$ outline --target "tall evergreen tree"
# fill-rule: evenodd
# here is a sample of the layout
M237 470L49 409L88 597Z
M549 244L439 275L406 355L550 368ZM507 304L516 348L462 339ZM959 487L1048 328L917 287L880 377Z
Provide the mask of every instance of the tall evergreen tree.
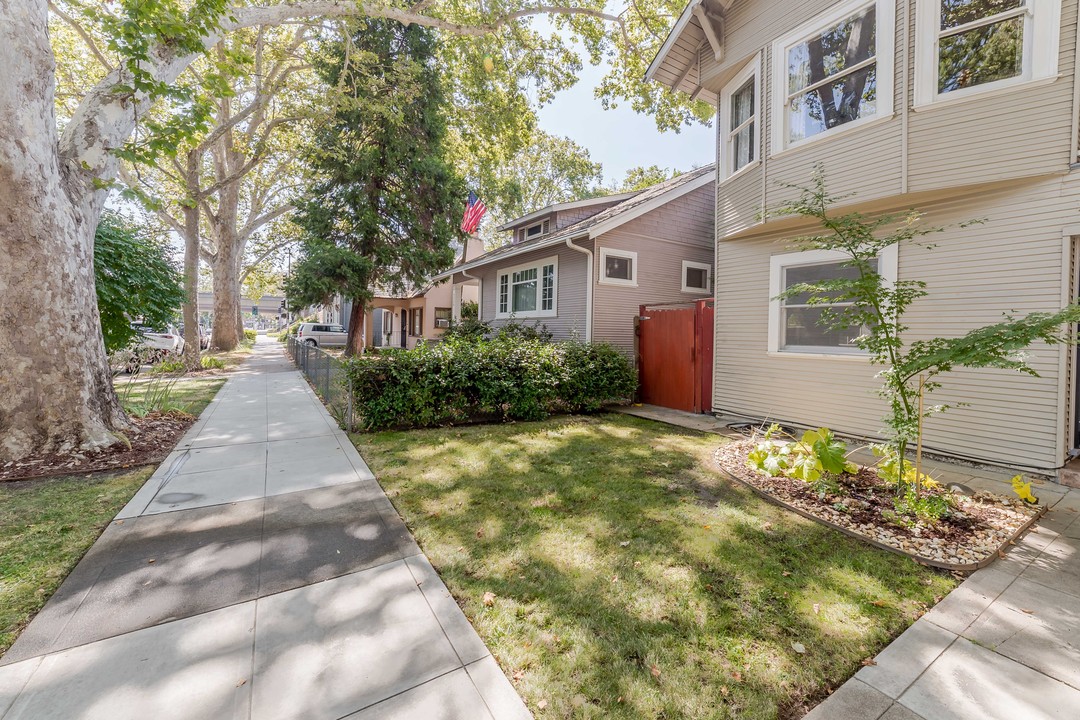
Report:
M361 352L363 345L363 317L376 289L400 291L425 281L432 272L445 268L453 261L452 241L460 238L459 221L464 206L465 188L446 156L444 105L446 100L435 60L436 40L432 31L417 25L405 26L395 21L370 19L351 24L349 41L329 44L319 58L318 71L327 82L344 90L343 98L332 119L317 132L311 154L316 180L293 220L301 228L302 258L286 283L286 293L294 307L328 303L337 292L353 301L346 354Z

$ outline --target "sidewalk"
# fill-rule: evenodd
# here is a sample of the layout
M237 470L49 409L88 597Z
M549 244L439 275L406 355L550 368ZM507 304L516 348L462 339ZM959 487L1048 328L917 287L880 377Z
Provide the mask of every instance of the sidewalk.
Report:
M874 658L877 665L865 667L806 716L805 720L1077 720L1080 716L1080 490L1042 481L1033 490L1050 512L1006 556L974 574ZM1010 473L928 461L929 472L941 483L1011 496ZM625 413L696 430L724 435L733 435L718 418L645 405L619 409ZM867 454L859 461L873 462Z
M120 513L0 662L0 716L3 720L80 719L225 719L381 720L413 718L456 720L530 718L528 711L414 541L362 459L275 342L260 338L253 357L235 372L181 443Z

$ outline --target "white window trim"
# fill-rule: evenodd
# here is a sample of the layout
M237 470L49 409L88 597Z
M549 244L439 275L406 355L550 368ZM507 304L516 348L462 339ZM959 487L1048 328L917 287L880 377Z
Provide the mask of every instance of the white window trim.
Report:
M771 131L771 155L831 138L846 131L889 118L893 115L895 65L895 0L853 0L837 6L827 13L821 14L773 43L772 50L773 65L770 109L772 114ZM876 5L876 57L877 105L875 114L830 129L796 142L787 143L788 123L785 105L787 94L787 49L871 5Z
M696 261L682 260L681 292L686 293L707 295L711 293L712 285L712 265ZM691 287L686 285L686 278L687 270L691 268L706 270L706 288L701 288Z
M852 351L833 350L829 351L788 350L780 348L780 335L781 302L777 297L782 291L782 269L790 267L841 261L850 257L840 251L811 250L775 255L770 258L768 338L768 354L773 355L818 358L867 360L868 355L860 350ZM879 254L879 272L887 284L895 283L898 275L898 245L891 245Z
M638 256L636 252L612 248L601 247L599 253L599 275L598 284L613 285L631 287L637 287L638 265ZM610 256L620 258L631 259L631 276L629 280L618 278L609 278L606 274L606 259Z
M541 236L543 233L543 221L539 221L541 222L534 223L524 228L525 232L525 240L528 240L532 238ZM534 234L530 234L530 231L535 228L540 228L539 232Z
M553 317L557 317L559 272L557 255L509 267L499 269L496 274L495 291L495 319L525 319ZM537 307L540 308L542 303L542 292L543 270L544 265L554 265L552 306L551 310L538 309L534 311L512 312L513 296L513 290L512 273L532 269L537 269ZM508 299L509 311L504 313L499 310L499 292L502 276L509 276L509 295Z
M760 163L762 149L761 94L761 59L760 53L721 90L719 109L720 156L719 171L719 182L742 174ZM754 103L752 117L755 130L754 158L744 166L733 171L734 158L731 149L730 134L731 96L752 77L754 81Z
M940 0L916 0L915 73L914 108L966 99L1034 82L1044 82L1057 77L1060 29L1061 0L1027 0L1025 18L1023 71L1019 76L943 93L937 92L938 70L937 52L939 37Z

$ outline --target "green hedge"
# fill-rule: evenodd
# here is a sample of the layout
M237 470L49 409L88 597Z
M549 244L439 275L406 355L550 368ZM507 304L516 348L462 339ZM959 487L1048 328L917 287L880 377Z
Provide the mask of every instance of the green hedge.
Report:
M370 430L398 427L426 427L480 419L505 420L537 420L555 412L595 412L608 403L629 401L638 383L632 363L612 345L575 342L550 343L532 339L504 339L473 341L460 340L418 345L415 349L390 351L348 359L344 365L361 425Z

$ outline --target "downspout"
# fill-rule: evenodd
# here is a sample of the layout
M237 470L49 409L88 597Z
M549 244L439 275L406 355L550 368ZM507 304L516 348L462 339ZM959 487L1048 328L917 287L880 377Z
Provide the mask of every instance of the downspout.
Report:
M591 250L573 244L572 239L568 237L565 241L566 246L571 249L586 255L587 261L587 270L588 282L586 286L586 309L585 332L585 342L592 342L593 291L594 282L593 271L593 261L594 255Z

